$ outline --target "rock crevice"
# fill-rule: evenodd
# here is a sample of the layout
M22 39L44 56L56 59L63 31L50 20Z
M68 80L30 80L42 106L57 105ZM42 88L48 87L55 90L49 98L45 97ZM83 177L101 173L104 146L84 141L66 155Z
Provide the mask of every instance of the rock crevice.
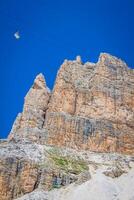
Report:
M9 136L9 140L14 139L27 139L39 143L63 146L67 146L78 149L86 149L104 152L109 152L130 153L134 154L134 130L133 126L134 122L134 71L128 68L125 62L115 57L105 53L101 53L97 63L87 62L83 64L79 55L76 60L72 61L65 60L58 72L53 91L51 94L47 88L45 80L42 74L39 74L36 78L33 85L27 94L25 98L24 108L22 113L18 115Z

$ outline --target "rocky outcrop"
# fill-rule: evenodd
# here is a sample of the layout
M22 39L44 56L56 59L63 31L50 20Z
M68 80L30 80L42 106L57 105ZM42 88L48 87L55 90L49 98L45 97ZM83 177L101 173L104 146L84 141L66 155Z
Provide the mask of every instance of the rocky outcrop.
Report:
M19 143L17 144L10 142L10 144L1 144L0 147L0 199L3 200L11 200L23 195L23 194L31 192L38 187L38 185L40 177L40 170L37 164L43 160L43 147L40 145L27 143Z
M105 53L101 53L97 63L82 63L80 56L77 56L76 60L72 61L65 60L58 72L53 91L51 95L46 86L45 80L41 74L37 76L32 87L25 98L24 108L22 114L19 114L13 126L9 139L15 139L26 138L39 143L61 146L64 146L79 149L88 149L92 151L105 152L115 152L131 154L134 153L134 71L127 67L126 63L115 57Z
M118 153L134 155L134 71L128 68L124 62L117 58L105 53L101 54L97 63L93 63L89 62L83 63L79 55L76 60L72 61L65 60L58 72L53 91L52 92L47 88L45 80L41 73L36 77L32 86L26 96L22 113L19 113L14 123L11 131L7 140L0 140L0 200L11 200L22 196L31 192L30 196L26 195L26 199L32 198L35 199L48 199L51 192L43 192L58 188L68 187L70 184L79 186L90 181L94 172L99 168L99 174L101 170L101 178L106 180L119 178L131 168L130 163L134 161L132 156L119 155ZM96 180L96 174L94 181L101 180L99 178ZM89 150L95 153L89 153ZM42 197L43 194L47 197Z
M74 158L74 156L70 156L60 155L60 150L58 155L53 148L49 148L42 145L40 145L24 141L20 143L9 142L11 144L4 144L0 145L0 200L11 200L24 195L24 194L29 193L33 191L38 188L44 191L47 191L56 188L60 188L68 185L78 180L82 182L85 180L84 176L85 172L87 175L89 174L88 169L87 163L83 160L79 160L78 157Z
M43 75L41 74L39 74L35 79L33 85L28 92L25 98L24 106L23 108L23 112L18 114L18 115L14 123L10 134L9 135L9 140L20 140L25 138L30 140L33 141L37 141L35 142L40 143L42 142L42 138L46 137L45 136L44 132L42 130L44 124L46 111L48 108L48 104L50 97L50 90L47 88L45 80Z
M74 61L65 61L59 70L53 92L51 97L46 116L46 120L44 126L48 131L48 136L47 143L60 146L66 146L78 149L89 149L93 151L130 153L134 153L134 87L134 71L129 69L125 63L119 59L108 54L100 54L97 64L88 62L83 65L79 57Z
M19 160L11 157L12 158L8 158L1 160L0 161L0 171L1 169L0 178L0 192L1 200L6 200L13 199L16 197L21 196L26 193L32 192L37 186L38 174L39 174L38 170L35 165L31 163L26 160L26 161Z
M18 200L74 200L90 200L88 199L101 200L128 200L133 199L134 195L133 185L134 183L134 166L134 162L130 161L130 157L116 154L96 153L85 151L75 151L64 149L65 152L72 156L77 156L78 155L88 162L89 166L89 170L91 175L84 173L82 179L77 181L76 182L66 186L48 191L45 191L39 188L35 190L31 193L27 194L22 197L17 199ZM112 174L104 174L112 167ZM120 167L117 170L117 162ZM125 173L120 173L125 170Z
M58 197L58 189L61 194L67 191L71 185L74 187L80 187L84 184L92 182L97 175L97 174L101 172L101 176L98 177L98 181L103 180L105 185L105 179L107 182L107 176L112 177L112 179L116 179L122 177L124 172L126 177L130 170L134 168L134 158L130 156L115 154L97 153L86 151L78 151L74 149L60 148L41 145L31 142L22 141L16 143L13 141L7 144L5 143L0 145L0 200L8 200L17 199L21 197L28 200L39 199L41 200L45 198L45 194L47 194L46 199L50 200L55 200L56 197L58 200L67 198L66 197L65 193L63 198ZM106 185L110 186L109 191L112 186L112 181L109 180L108 185L106 181ZM129 183L129 187L133 190L133 184ZM116 182L114 184L118 189L118 183ZM93 187L92 183L88 188ZM100 188L100 184L96 186ZM55 191L54 195L52 195L54 190ZM130 183L130 177L128 177ZM88 195L90 196L90 191ZM130 200L126 198L125 200ZM103 182L102 185L103 188Z

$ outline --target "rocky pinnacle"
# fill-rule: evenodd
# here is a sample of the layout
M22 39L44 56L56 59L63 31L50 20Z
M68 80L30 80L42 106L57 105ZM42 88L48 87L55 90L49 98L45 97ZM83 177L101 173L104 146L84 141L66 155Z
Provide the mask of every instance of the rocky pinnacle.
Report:
M65 60L59 69L53 90L51 94L47 88L46 83L42 74L39 74L36 78L33 85L27 94L25 98L23 111L16 119L10 134L9 136L9 140L13 140L26 139L34 141L38 143L69 147L77 149L88 149L93 151L104 152L134 153L134 71L128 68L125 62L115 57L105 53L101 53L97 63L88 62L82 63L80 56L77 56L75 61Z

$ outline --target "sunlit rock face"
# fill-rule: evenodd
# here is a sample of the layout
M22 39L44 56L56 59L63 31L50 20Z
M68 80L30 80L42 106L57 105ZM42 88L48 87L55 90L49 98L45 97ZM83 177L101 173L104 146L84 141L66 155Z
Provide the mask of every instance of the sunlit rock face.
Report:
M5 158L7 159L0 160L0 168L2 171L0 175L0 190L1 200L6 200L13 199L21 195L26 193L31 192L35 189L37 181L38 181L38 169L33 164L28 162L27 160L22 162L17 159L13 158Z
M79 55L76 60L72 61L65 60L58 72L53 91L51 94L46 85L45 80L42 74L39 74L36 78L32 87L26 96L23 111L17 118L10 133L9 138L11 140L18 140L25 138L34 141L38 143L69 147L77 149L86 149L94 151L105 152L134 153L134 71L128 68L126 64L121 60L115 57L105 53L101 53L97 63L93 63L89 62L83 63Z
M39 164L43 159L44 158L43 153L44 151L42 146L33 143L27 143L27 144L23 142L19 143L15 143L10 141L9 143L4 143L0 144L0 199L3 200L11 200L23 195L24 194L31 192L38 187L40 177L40 173Z
M53 91L52 92L47 88L45 80L41 73L35 79L33 85L30 89L25 98L23 110L17 117L7 140L0 140L0 200L9 200L18 199L25 200L58 199L75 200L80 198L85 200L89 197L99 200L115 199L115 195L120 200L127 200L134 199L133 187L134 173L134 82L134 71L128 68L124 62L117 58L102 52L97 63L93 63L89 62L83 63L80 56L76 56L76 60L72 61L65 60L58 72ZM59 190L52 190L55 188Z
M108 54L102 53L97 63L86 62L84 65L79 57L74 61L65 61L62 65L58 73L53 91L48 108L44 126L48 131L48 138L47 143L62 146L66 146L78 149L87 149L95 151L108 152L134 153L134 71L129 69L125 63L119 59Z
M42 131L43 126L44 124L46 111L48 107L48 103L50 98L50 90L47 88L45 80L43 75L41 74L39 74L35 79L33 85L28 92L25 98L24 106L23 108L23 112L18 114L18 115L14 123L10 134L9 137L10 140L14 139L16 140L20 140L25 138L36 142L41 143L42 139L45 135Z

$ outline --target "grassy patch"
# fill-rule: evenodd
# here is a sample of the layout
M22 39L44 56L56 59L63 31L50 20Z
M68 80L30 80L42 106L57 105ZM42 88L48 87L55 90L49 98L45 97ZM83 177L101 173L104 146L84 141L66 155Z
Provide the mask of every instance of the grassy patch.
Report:
M85 161L81 160L75 160L71 158L67 157L55 156L57 155L51 157L54 162L57 167L58 165L58 168L68 173L69 172L75 174L80 174L81 172L89 169L87 163Z

